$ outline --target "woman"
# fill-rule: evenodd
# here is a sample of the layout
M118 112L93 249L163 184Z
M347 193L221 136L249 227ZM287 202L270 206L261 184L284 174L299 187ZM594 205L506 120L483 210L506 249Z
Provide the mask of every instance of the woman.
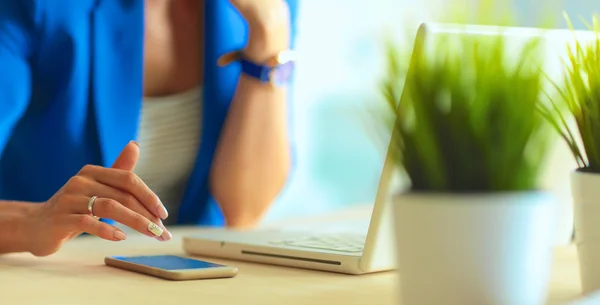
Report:
M283 60L292 40L296 1L273 0L0 0L0 253L27 252L40 256L53 254L65 242L85 232L112 241L125 240L125 233L111 224L113 220L162 241L172 238L162 223L244 227L256 224L285 184L291 160L286 123L286 86L289 73L290 63Z

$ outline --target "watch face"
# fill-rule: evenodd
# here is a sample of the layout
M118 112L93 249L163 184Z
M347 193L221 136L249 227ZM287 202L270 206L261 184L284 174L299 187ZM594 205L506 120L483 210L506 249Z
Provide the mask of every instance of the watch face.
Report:
M294 69L295 66L293 61L289 61L272 70L271 79L271 80L275 85L280 86L285 84L289 80L293 73Z

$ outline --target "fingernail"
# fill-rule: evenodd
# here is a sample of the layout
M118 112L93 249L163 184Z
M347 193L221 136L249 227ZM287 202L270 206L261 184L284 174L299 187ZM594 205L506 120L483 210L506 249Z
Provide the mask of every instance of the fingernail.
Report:
M165 230L162 236L163 236L166 241L171 240L172 238L172 234L167 230Z
M166 219L168 216L168 212L162 203L160 203L157 209L158 216L162 219Z
M163 229L159 226L157 224L150 222L147 227L150 232L156 236L161 236L163 233Z
M157 240L162 241L168 241L172 239L172 235L168 230L164 229L163 234L160 236L156 237Z
M126 239L126 234L124 232L120 231L114 231L114 236L117 240L121 241Z
M129 141L139 147L139 143L137 141L133 140Z
M171 234L166 228L163 223L161 219L157 219L157 223L163 230L163 232L161 236L157 237L158 240L162 241L166 241L170 240L172 236Z

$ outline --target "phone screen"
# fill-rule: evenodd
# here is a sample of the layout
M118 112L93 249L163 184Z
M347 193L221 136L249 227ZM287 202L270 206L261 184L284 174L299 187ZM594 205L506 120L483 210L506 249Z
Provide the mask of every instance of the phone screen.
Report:
M134 257L114 256L113 258L119 260L161 269L168 270L198 269L216 268L225 266L198 260L182 257L170 255L162 255L158 256L138 256Z

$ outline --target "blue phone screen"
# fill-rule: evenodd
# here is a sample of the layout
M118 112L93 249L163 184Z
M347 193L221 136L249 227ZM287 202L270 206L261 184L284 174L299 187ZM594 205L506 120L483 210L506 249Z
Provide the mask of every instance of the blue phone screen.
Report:
M170 255L163 255L159 256L142 256L130 257L116 256L112 258L124 261L156 268L167 270L199 269L213 268L218 267L224 267L224 266L203 261L193 259Z

